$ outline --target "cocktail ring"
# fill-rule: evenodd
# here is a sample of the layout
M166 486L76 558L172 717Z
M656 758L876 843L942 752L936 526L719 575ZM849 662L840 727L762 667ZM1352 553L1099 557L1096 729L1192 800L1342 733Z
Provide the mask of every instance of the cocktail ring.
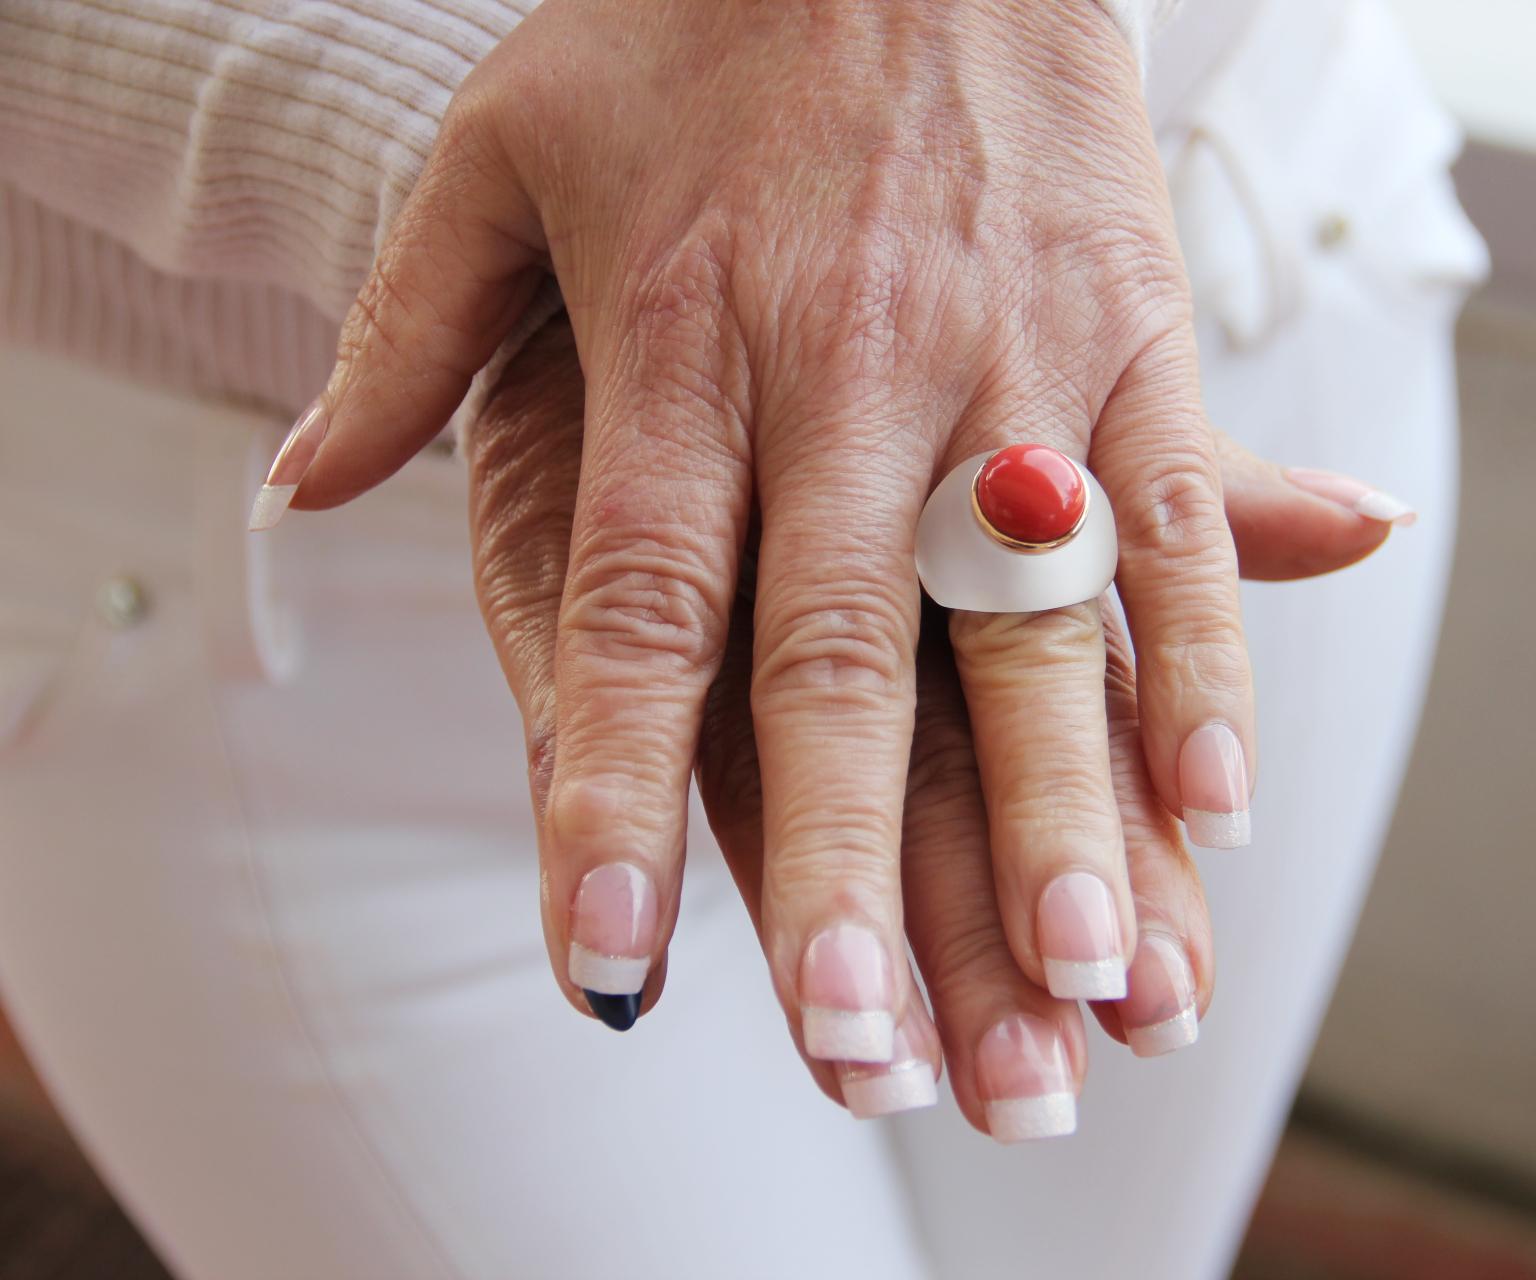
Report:
M917 530L916 559L921 584L937 603L948 608L991 613L1038 612L1093 600L1112 583L1119 555L1114 517L1106 494L1088 470L1054 448L1041 444L1017 444L969 459L943 479L925 505Z

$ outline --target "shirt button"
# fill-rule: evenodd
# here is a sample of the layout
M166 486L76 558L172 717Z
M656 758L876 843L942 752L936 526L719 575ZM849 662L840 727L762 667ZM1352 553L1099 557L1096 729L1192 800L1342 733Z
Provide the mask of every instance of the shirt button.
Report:
M1323 250L1332 250L1341 247L1351 237L1352 229L1349 219L1345 214L1335 211L1327 214L1319 221L1316 232L1317 243Z
M149 612L149 596L142 584L132 577L121 575L104 582L98 589L95 602L98 616L112 630L126 630L142 622Z

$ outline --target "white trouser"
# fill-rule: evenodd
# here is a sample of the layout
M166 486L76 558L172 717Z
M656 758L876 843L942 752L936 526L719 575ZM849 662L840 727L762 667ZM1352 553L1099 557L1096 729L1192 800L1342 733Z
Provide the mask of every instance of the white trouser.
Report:
M1365 566L1311 586L1253 588L1245 599L1260 693L1262 756L1253 850L1205 857L1222 983L1196 1048L1142 1063L1096 1034L1078 1136L1045 1147L1002 1150L967 1129L952 1106L881 1125L855 1123L820 1099L793 1053L744 913L698 820L664 1002L623 1038L571 1013L547 973L518 721L482 632L469 587L461 469L432 453L345 511L292 518L256 552L241 530L254 462L276 443L269 424L124 387L13 352L0 362L0 970L6 1006L62 1109L103 1174L179 1275L189 1280L576 1280L583 1277L1138 1276L1183 1280L1220 1275L1243 1222L1344 950L1411 740L1447 571L1455 478L1450 322L1455 291L1419 280L1416 259L1385 283L1346 251L1313 263L1297 248L1301 293L1212 295L1204 340L1212 417L1251 445L1298 463L1349 470L1415 503L1424 518ZM1266 272L1311 234L1261 218ZM1419 198L1453 231L1429 140ZM1218 217L1221 196L1195 176L1194 217ZM1217 328L1250 333L1240 353Z

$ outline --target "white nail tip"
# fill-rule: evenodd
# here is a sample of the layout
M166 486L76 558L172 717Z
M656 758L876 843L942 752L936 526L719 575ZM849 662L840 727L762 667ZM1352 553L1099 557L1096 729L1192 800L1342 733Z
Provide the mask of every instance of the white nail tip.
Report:
M643 989L650 965L649 959L602 955L576 943L572 943L568 955L568 974L571 982L585 990L606 995L629 995L638 993Z
M1122 959L1114 958L1098 961L1068 961L1046 958L1043 963L1048 990L1052 995L1062 999L1105 1000L1122 1000L1127 994L1126 968Z
M894 1052L895 1025L893 1016L888 1011L852 1011L812 1007L802 1009L802 1031L807 1054L814 1059L878 1063L890 1063Z
M1198 1038L1199 1025L1196 1007L1190 1006L1174 1017L1148 1027L1126 1028L1127 1043L1135 1056L1145 1058L1160 1056L1192 1045Z
M872 1119L935 1105L938 1097L933 1068L928 1062L916 1060L884 1073L844 1079L841 1084L843 1099L851 1114L858 1119Z
M1004 1144L1070 1135L1076 1130L1076 1099L1073 1093L1063 1092L1031 1098L1021 1098L993 1101L986 1104L985 1111L989 1132L994 1139Z
M1387 494L1376 491L1372 491L1359 499L1354 505L1355 512L1363 517L1389 523L1401 522L1410 523L1417 517L1415 511L1407 504Z
M1249 810L1225 813L1186 808L1183 815L1189 840L1194 845L1210 849L1232 849L1246 846L1251 843L1251 824Z
M247 530L254 532L269 530L278 523L287 510L298 486L294 485L264 485L258 493L252 507Z

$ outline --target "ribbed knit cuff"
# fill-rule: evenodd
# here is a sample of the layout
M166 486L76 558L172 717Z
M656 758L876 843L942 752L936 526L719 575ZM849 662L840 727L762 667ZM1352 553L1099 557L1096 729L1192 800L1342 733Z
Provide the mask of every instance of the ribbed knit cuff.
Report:
M295 410L315 394L335 354L335 333L433 145L452 94L470 70L536 6L537 0L392 0L346 5L267 0L136 0L132 5L94 0L0 0L0 298L0 338L62 352L159 384Z
M535 0L407 0L365 5L274 4L269 0L223 0L219 5L193 5L181 0L139 0L129 7L86 0L12 0L0 5L0 161L6 180L43 205L122 243L157 271L189 279L211 278L284 289L339 320L360 285L386 230L422 168L453 92L478 61L516 26Z

